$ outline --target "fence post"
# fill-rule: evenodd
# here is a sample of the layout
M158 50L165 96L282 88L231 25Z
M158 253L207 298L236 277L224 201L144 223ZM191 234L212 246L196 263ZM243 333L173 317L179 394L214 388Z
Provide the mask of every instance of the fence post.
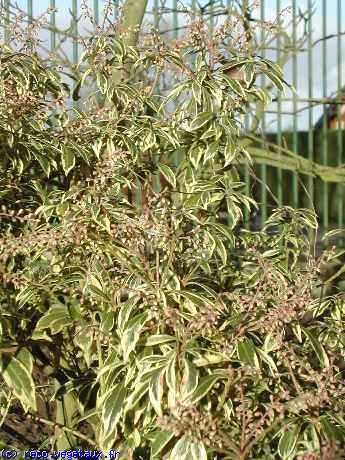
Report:
M282 116L281 112L282 108L281 96L282 95L278 94L277 101L277 143L279 147L282 147ZM282 26L280 17L281 11L281 1L277 0L276 5L276 13L278 17L278 21L279 31L277 38L277 59L280 63L281 55L281 35L280 31ZM277 173L277 199L280 207L283 205L283 172L281 168L278 168Z
M298 82L297 81L297 9L296 0L293 0L292 8L293 20L293 29L292 34L293 46L292 69L293 75L292 77L294 89L297 91ZM298 125L297 118L298 114L297 95L294 90L293 97L293 151L296 155L298 152ZM292 173L292 199L293 207L297 208L299 203L298 196L298 177L297 173Z
M327 98L327 42L326 37L327 29L326 25L327 17L326 0L322 0L322 35L323 39L322 44L322 94L324 98ZM323 164L327 165L328 155L328 132L327 119L326 104L323 107L323 112L322 147L322 160ZM323 230L327 231L329 225L328 212L328 184L324 182L321 204L322 204L323 224Z
M312 31L312 14L310 14L308 25L308 96L311 100L313 96L313 54ZM309 160L314 161L314 150L313 115L313 107L314 106L310 105L308 111L308 156ZM311 207L314 207L314 179L310 176L308 179L308 189L309 199L311 202ZM311 13L313 5L313 0L308 0L308 9Z
M56 11L55 13L56 4L55 0L50 0L50 8L53 9L53 10L50 15L50 25L52 29L50 33L50 48L52 52L56 47L56 33L54 29L55 29L56 25Z
M337 0L337 89L338 89L337 93L339 94L342 88L342 56L343 58L342 49L342 39L341 35L342 23L342 13L341 0ZM337 141L338 165L343 164L343 122L341 119L341 106L337 105L338 126L337 135ZM343 228L343 223L344 201L343 197L344 193L344 186L341 184L337 184L337 224L339 228Z
M260 197L261 219L261 224L262 226L267 219L267 165L261 165L260 170L261 174L260 192L261 190ZM261 54L264 59L265 57L265 48L264 44L265 38L265 31L263 26L261 29L261 37L262 49ZM265 0L261 0L260 18L263 23L265 20ZM265 114L263 111L261 123L261 128L263 137L265 136L266 130L266 119ZM262 87L264 87L266 80L264 75L262 75L261 82ZM263 138L263 143L262 147L265 148L265 138ZM246 1L246 7L247 5L247 0Z

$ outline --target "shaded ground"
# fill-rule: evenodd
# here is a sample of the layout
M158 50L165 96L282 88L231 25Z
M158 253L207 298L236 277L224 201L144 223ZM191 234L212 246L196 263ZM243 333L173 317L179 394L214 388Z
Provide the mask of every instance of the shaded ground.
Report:
M0 429L0 440L2 445L9 445L19 450L35 449L39 449L44 442L53 435L54 429L46 425L36 421L34 421L24 414L22 408L18 405L9 413Z

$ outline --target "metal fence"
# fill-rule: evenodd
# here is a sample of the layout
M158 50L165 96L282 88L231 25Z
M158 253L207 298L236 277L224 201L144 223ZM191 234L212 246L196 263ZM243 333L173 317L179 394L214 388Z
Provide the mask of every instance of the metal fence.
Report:
M259 53L284 65L286 80L294 86L296 91L288 91L286 95L279 95L262 115L258 127L262 134L263 143L268 140L289 148L294 152L315 161L334 166L343 164L344 142L341 124L344 80L343 69L345 22L345 10L340 0L262 0L249 19L254 22L274 20L276 25L284 28L273 42L265 42L265 30L261 32ZM341 184L336 185L324 183L316 179L262 165L256 169L257 179L252 177L247 169L244 173L247 189L254 192L260 204L259 220L264 222L272 207L285 204L297 207L315 207L320 217L323 229L333 226L344 227L345 187ZM102 22L109 1L95 0L86 2L81 0L17 0L15 7L9 0L0 0L5 14L5 22L10 20L15 10L24 10L29 23L49 8L59 10L49 13L49 29L43 39L47 49L53 50L60 46L75 64L82 48L76 37L84 29L94 27ZM202 11L214 28L226 17L229 10L237 3L246 6L249 0L184 0L183 4L177 0L149 0L145 21L174 37L183 34L185 25L184 12L186 6L197 12ZM80 24L80 12L87 5L91 10L94 24ZM119 9L119 1L112 1L113 17L117 16ZM65 31L65 37L61 42L61 30ZM6 26L3 31L6 39ZM250 221L248 213L245 220Z

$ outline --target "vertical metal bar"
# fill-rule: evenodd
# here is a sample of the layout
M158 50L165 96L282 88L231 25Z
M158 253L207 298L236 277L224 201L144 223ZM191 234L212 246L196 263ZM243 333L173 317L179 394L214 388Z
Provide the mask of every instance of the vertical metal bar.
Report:
M341 37L342 23L342 13L341 0L338 0L337 3L337 81L338 95L340 94L342 86L342 41ZM341 165L343 162L343 129L341 117L341 107L343 106L338 105L338 120L337 141L338 165ZM344 188L341 184L337 184L337 224L339 228L343 227L344 200L343 199Z
M134 201L133 198L133 191L128 189L128 201L134 204L139 209L143 210L143 204L147 202L147 196L146 196L141 182L139 178L136 178L135 182L134 195ZM152 186L154 190L159 191L160 189L160 176L156 177L153 177L152 182ZM119 0L114 0L114 18L115 20L119 19ZM154 20L155 28L157 29L159 25L156 20L157 14L158 2L155 0L153 13L154 15Z
M193 13L195 13L196 9L196 0L192 0L191 6L192 8Z
M157 31L159 27L159 13L158 15L159 2L158 0L154 0L154 26Z
M50 48L52 52L56 47L56 30L55 32L56 24L56 11L55 13L56 4L55 0L50 0L50 8L53 10L50 14L50 24L52 28L51 32L50 33Z
M312 30L312 14L313 0L308 0L308 9L310 12L308 27L308 98L311 100L313 96L313 53ZM312 161L314 160L314 148L313 125L313 106L309 105L308 116L308 159ZM309 196L311 202L309 206L314 207L314 180L312 176L308 176L308 184L307 188Z
M326 106L323 106L324 111L322 135L322 158L323 164L327 164L328 158L328 132ZM323 97L326 98L327 96L327 40L325 39L322 42L322 89ZM323 185L322 203L323 225L323 230L326 232L329 224L328 207L328 186L326 182L324 182ZM324 39L327 31L327 15L326 0L322 0L322 35Z
M292 71L293 75L292 78L294 87L297 92L297 9L296 0L293 0L292 4L293 24L293 31L292 35L293 45ZM297 155L298 149L298 130L297 115L297 95L295 91L293 94L293 150ZM292 173L292 197L293 207L296 208L298 207L298 177L297 173Z
M249 169L248 165L244 165L244 184L246 197L250 195L250 178ZM250 223L250 211L245 206L244 211L244 226L249 229ZM233 7L233 0L227 0L226 7L227 5L228 10L227 14L227 19L229 18L230 14L230 8ZM249 122L248 113L245 114L244 126L246 131L248 130L249 126ZM232 223L232 218L228 214L227 221L229 226L231 226L233 222Z
M29 45L32 50L33 44L31 41L32 38L33 40L31 27L33 20L33 1L31 0L27 0L27 8L28 24L27 29L29 44Z
M250 178L249 169L248 165L245 165L244 168L245 191L245 196L250 196ZM249 229L250 227L250 213L247 208L248 207L245 207L244 212L244 223L245 227ZM248 131L249 127L249 116L247 112L245 115L245 122L244 120L245 126L245 131ZM229 219L229 224L231 224L231 220L229 215L228 221Z
M99 0L94 0L93 5L93 14L96 27L99 23Z
M157 32L159 29L160 24L159 9L159 0L154 0L154 27ZM154 191L159 192L161 191L161 179L160 175L153 177L153 187ZM160 83L158 80L157 85L158 93L160 90Z
M73 24L73 28L72 26L73 31L73 35L75 35L75 37L73 40L73 62L75 65L78 61L78 43L77 39L78 31L78 26L77 22L78 14L78 0L72 0L72 11L73 19L72 17Z
M175 40L178 38L178 13L177 15L178 0L173 0L173 18L172 16L173 24L173 36ZM173 164L174 162L175 167L177 167L180 159L178 153L176 152L173 159Z
M113 0L113 9L114 21L118 18L119 12L119 0ZM97 0L99 1L101 0Z
M33 0L27 0L27 8L28 20L29 24L31 24L33 19Z
M77 21L78 17L78 0L72 0L72 31L74 38L73 36L72 47L72 61L75 67L77 65L79 56L78 42L77 38L78 34L78 25ZM73 101L73 107L77 109L79 105L78 101Z
M4 29L4 39L6 44L9 45L10 37L9 31L10 17L10 0L4 0L4 14L5 18Z
M215 23L214 16L214 3L211 3L210 8L210 29L211 35L213 32Z
M278 92L277 103L277 142L278 146L282 147L282 113L281 115L282 107L281 96ZM283 203L283 173L281 168L277 168L277 198L280 207ZM281 35L282 34L278 33L277 40L277 58L279 65L281 58ZM278 19L278 23L279 29L281 26L281 20L280 16L281 12L281 0L276 0L276 12Z
M260 172L261 178L260 191L261 219L261 225L263 225L267 218L267 169L266 165L261 165ZM263 23L265 20L265 0L261 0L260 14L260 18ZM265 58L265 51L264 47L265 33L264 27L262 27L261 32L262 57ZM266 130L266 121L265 112L262 115L262 122L261 126L264 139L265 140ZM263 75L261 79L261 85L264 87L266 81L264 75ZM263 143L263 148L265 148L265 141Z
M250 191L251 181L249 167L248 165L244 165L244 172L245 192L246 196L250 196ZM244 223L245 227L249 229L250 227L250 212L245 206L244 213ZM249 130L250 122L248 113L245 114L244 123L244 127L246 132ZM228 13L230 16L230 8L233 7L233 1L231 0L227 0L227 3ZM242 4L243 13L248 7L248 0L244 0ZM229 216L229 223L231 223L231 220Z
M173 33L174 39L177 39L178 37L178 16L177 14L178 0L173 0L173 29L174 29Z

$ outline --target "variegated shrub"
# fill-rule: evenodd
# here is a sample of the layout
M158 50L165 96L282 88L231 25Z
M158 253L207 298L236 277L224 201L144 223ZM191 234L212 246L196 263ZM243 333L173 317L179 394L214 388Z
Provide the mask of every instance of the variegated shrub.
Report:
M276 209L260 233L242 229L242 211L256 206L240 179L240 168L252 161L242 120L250 105L269 101L269 95L256 86L257 76L264 74L282 91L282 73L274 63L246 53L223 54L222 49L210 50L195 30L187 41L171 46L154 37L136 48L126 47L122 41L104 33L95 38L81 57L79 90L87 89L88 97L70 109L67 90L57 69L48 67L35 55L3 48L0 57L1 214L0 287L2 392L1 397L3 428L12 414L29 414L34 425L53 427L43 448L117 450L123 459L293 459L342 458L345 435L344 406L344 298L323 297L318 274L323 260L314 260L309 236L317 227L316 217L308 210ZM156 84L165 72L169 88L158 94ZM242 79L233 78L233 71L241 70ZM42 400L50 410L42 413ZM221 217L225 210L228 222Z

